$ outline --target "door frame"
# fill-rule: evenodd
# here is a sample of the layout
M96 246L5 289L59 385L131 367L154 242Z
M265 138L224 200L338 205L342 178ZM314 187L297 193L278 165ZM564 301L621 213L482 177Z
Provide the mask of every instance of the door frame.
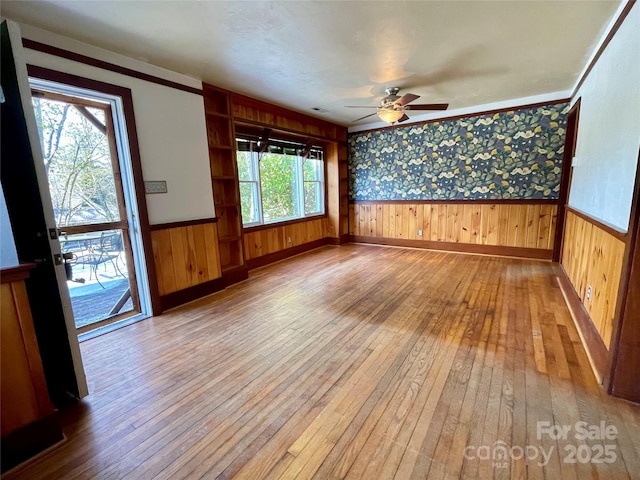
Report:
M131 89L107 83L32 65L27 65L28 77L79 88L118 97L121 99L124 119L124 129L127 139L133 183L138 212L137 222L140 232L144 252L143 259L147 273L152 315L159 315L161 311L160 297L156 279L156 274L152 251L151 231L149 222L138 140Z
M562 250L564 238L566 214L567 210L573 171L573 160L576 150L581 98L578 98L567 114L567 118L566 135L564 149L562 173L560 183L560 188L556 224L556 228L552 258L552 262L561 262L562 258Z
M95 223L76 225L62 225L55 219L59 236L114 230L120 230L123 248L126 259L130 296L134 308L130 312L109 316L81 327L76 327L80 336L103 326L110 325L130 317L134 317L142 313L149 313L146 276L141 276L139 283L135 272L144 267L135 260L139 255L134 255L131 231L137 217L137 210L133 196L124 188L127 178L126 168L124 174L121 165L129 161L128 148L118 143L118 132L114 116L118 117L118 105L113 105L114 101L104 98L98 99L89 92L66 85L62 86L40 79L30 79L31 93L37 100L57 102L76 107L89 107L103 111L105 118L104 126L89 113L82 113L107 139L119 217L117 221ZM89 98L75 96L86 94Z

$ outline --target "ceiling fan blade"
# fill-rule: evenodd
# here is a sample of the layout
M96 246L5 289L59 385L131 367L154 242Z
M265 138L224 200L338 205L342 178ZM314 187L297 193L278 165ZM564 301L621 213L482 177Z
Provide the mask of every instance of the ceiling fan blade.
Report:
M359 106L349 105L351 106L343 106L346 108L379 108L376 106L367 106L363 105Z
M449 104L415 104L413 105L407 105L403 108L406 110L445 110L448 108Z
M407 93L395 102L398 105L403 106L419 98L421 96L415 94Z
M401 118L397 120L397 123L403 122L409 119L411 117L408 117L405 113Z
M352 123L354 123L358 121L362 120L375 115L378 113L376 111L375 113L369 114L352 121Z

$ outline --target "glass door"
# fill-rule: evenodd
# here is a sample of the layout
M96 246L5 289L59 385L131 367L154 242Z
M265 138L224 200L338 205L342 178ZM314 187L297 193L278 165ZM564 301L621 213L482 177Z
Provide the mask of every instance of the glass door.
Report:
M61 248L76 327L80 333L138 314L141 310L132 251L129 225L117 150L113 116L110 103L37 89L32 89L34 110L43 152L44 164Z

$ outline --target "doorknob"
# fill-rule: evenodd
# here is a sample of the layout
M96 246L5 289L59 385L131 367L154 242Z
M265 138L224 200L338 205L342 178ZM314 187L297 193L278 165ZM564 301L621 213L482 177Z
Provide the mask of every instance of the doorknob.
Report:
M73 253L71 252L65 252L67 253L58 254L54 254L53 256L55 265L62 265L67 260L72 260L73 258Z

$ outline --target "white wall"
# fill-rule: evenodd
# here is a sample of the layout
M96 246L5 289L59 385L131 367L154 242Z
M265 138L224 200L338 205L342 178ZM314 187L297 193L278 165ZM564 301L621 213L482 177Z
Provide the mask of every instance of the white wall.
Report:
M12 229L1 184L0 186L0 268L5 268L15 266L19 264Z
M202 96L138 79L25 48L27 63L124 87L131 89L144 180L166 180L168 193L146 195L149 221L154 224L213 217L214 211L203 100ZM92 57L199 89L203 86L200 81L146 63L25 25L21 25L22 37Z
M575 96L573 102L581 98L576 155L576 162L571 185L569 205L624 232L628 227L640 142L640 8L636 3Z

